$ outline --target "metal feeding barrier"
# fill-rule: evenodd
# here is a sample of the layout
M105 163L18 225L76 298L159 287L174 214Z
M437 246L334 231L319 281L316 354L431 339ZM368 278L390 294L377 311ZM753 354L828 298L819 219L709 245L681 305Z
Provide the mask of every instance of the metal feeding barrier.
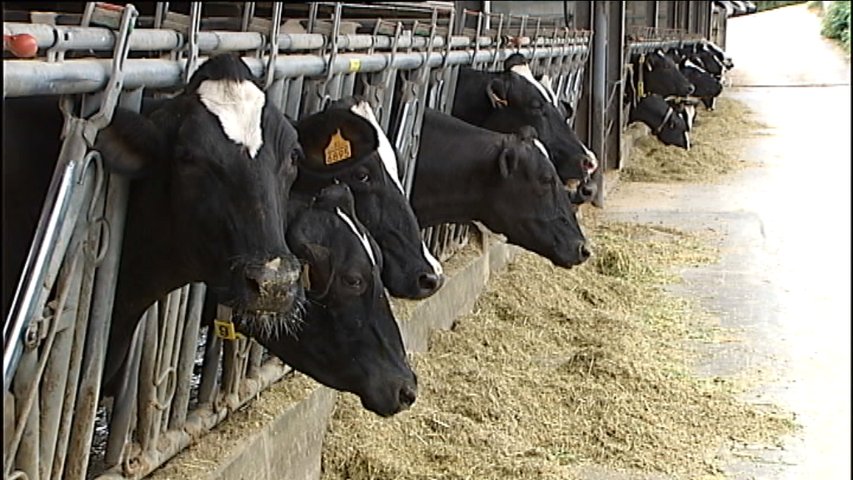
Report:
M459 68L503 69L503 60L517 51L530 59L534 74L548 74L560 99L577 106L591 43L590 31L571 31L535 18L462 12L477 17L477 29L453 29L458 11L437 2L413 6L400 3L376 5L394 18L370 18L371 5L315 2L301 21L306 33L283 33L283 3L275 1L267 19L256 15L256 2L243 2L235 31L204 30L203 2L192 2L187 15L169 10L168 2L158 2L154 18L143 19L154 28L133 28L142 18L132 5L119 6L89 2L78 26L4 22L4 34L32 34L42 54L38 59L3 59L4 98L55 94L65 119L62 147L28 258L4 326L4 477L32 479L141 478L153 471L290 370L276 358L269 358L253 339L220 339L211 325L200 324L205 285L188 284L163 297L144 314L135 331L124 372L124 384L110 403L99 399L123 233L128 179L108 173L93 145L99 130L107 125L117 105L140 111L144 92L157 94L178 89L211 54L228 51L242 52L244 60L266 89L267 98L294 120L320 110L330 101L354 94L365 96L402 158L401 182L408 196L411 191L425 107L451 112ZM443 261L467 243L469 226L445 225L423 232L431 251ZM360 31L341 33L345 20L358 11Z

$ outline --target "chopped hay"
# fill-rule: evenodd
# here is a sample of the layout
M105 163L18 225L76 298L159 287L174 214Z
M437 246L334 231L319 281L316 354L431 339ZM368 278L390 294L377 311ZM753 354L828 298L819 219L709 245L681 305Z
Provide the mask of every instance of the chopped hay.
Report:
M385 420L362 409L355 395L340 394L324 447L323 480L412 479L577 479L581 468L594 464L612 469L663 473L690 479L716 475L715 453L730 439L758 443L772 442L794 426L782 412L761 410L738 400L732 383L715 379L700 379L690 373L690 359L684 342L706 317L685 300L664 293L663 284L677 279L668 269L711 262L717 255L694 236L667 228L600 222L586 228L595 241L595 258L572 271L556 268L543 258L527 253L520 254L506 269L492 278L472 313L459 319L453 330L433 332L429 352L414 356L414 366L419 376L419 397L412 409Z
M755 135L767 126L757 121L754 112L742 102L725 96L719 97L714 111L705 111L704 107L698 106L691 138L691 149L688 151L675 146L666 146L651 134L641 136L636 140L626 166L620 173L620 179L631 181L656 182L667 182L696 181L711 182L719 179L722 175L738 170L748 164L744 156L744 136Z

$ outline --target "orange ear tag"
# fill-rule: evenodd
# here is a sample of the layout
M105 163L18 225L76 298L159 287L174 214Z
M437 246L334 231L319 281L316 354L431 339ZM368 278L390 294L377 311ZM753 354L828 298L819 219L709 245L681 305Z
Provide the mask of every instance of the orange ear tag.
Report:
M325 164L329 165L348 159L352 156L351 143L341 135L340 128L332 136L329 143L324 151L325 159Z

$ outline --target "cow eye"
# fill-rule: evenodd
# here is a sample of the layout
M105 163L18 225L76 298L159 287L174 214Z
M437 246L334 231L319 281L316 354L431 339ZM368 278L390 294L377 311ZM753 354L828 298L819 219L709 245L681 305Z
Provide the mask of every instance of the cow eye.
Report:
M354 289L360 289L363 283L362 279L360 277L353 275L342 275L342 282L348 287Z
M304 158L304 153L301 148L295 148L291 153L291 159L294 163L298 163L302 161Z
M356 172L356 179L360 182L362 183L366 183L370 180L370 176L368 172L364 171L360 172Z
M534 100L530 103L530 107L533 109L541 109L543 105L541 101L537 100Z

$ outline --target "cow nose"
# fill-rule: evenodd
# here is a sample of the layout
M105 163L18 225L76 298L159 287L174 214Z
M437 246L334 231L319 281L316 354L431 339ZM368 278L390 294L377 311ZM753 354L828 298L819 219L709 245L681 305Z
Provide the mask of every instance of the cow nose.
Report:
M413 385L407 383L402 385L398 393L398 398L399 402L403 409L409 408L416 400L416 387Z
M442 285L443 277L434 273L422 273L418 278L418 285L420 289L426 293L430 293L434 292Z
M582 262L586 261L591 255L591 251L588 248L585 242L584 242L579 245L578 250L578 255L581 261Z
M257 296L252 305L254 309L273 311L287 311L294 301L292 288L297 285L300 278L301 270L299 262L294 256L284 256L275 258L260 265L251 266L245 270L245 277L248 284Z

